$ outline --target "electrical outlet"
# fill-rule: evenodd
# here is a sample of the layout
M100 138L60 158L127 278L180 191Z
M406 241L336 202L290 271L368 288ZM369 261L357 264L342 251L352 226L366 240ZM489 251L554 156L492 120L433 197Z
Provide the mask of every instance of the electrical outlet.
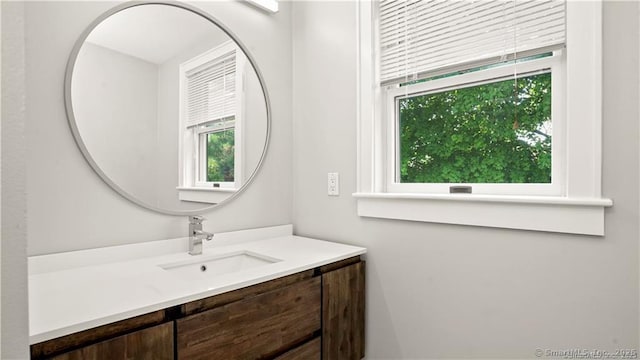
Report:
M331 196L339 196L339 174L337 173L328 173L328 195Z

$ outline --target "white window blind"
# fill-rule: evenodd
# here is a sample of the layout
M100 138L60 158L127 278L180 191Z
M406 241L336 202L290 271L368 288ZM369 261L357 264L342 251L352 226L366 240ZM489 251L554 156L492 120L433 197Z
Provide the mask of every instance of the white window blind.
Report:
M437 0L426 1L418 0L381 0L379 11L380 71L382 84L396 83L425 78L547 52L563 47L565 42L565 0L511 0L465 0L459 1Z
M222 56L209 61L186 73L187 83L187 116L186 127L191 127L212 121L219 120L234 116L236 111L236 55L235 50Z

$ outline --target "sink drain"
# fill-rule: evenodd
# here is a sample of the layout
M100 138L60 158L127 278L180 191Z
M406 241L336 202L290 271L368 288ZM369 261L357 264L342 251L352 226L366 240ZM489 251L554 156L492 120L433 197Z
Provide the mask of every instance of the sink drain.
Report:
M206 265L201 265L200 270L203 272L205 272L207 269Z

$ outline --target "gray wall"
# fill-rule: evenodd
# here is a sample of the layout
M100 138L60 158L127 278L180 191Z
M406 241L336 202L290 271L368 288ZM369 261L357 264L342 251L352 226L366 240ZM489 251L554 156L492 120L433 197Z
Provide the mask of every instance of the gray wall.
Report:
M26 28L26 106L28 110L26 123L27 165L28 253L33 255L185 236L187 229L187 217L166 216L153 213L128 202L106 186L93 172L76 147L68 127L64 109L63 90L64 71L69 54L80 33L100 14L117 3L111 2L25 2ZM291 222L291 72L291 55L290 4L282 3L280 13L268 15L240 2L193 2L195 6L207 11L235 32L252 53L264 75L271 98L273 117L273 129L270 148L263 168L250 188L231 203L202 215L209 219L205 224L205 230L216 232L289 223Z
M607 350L638 348L639 290L638 117L638 2L606 2L604 10L604 106L603 193L614 200L614 206L606 211L606 237L594 237L362 218L356 215L356 200L349 195L356 191L356 2L311 2L295 2L292 16L294 72L293 106L294 126L294 229L297 234L367 246L367 359L534 358L535 349L593 348ZM327 172L340 172L341 197L327 197Z
M1 307L2 319L0 330L2 334L0 359L28 359L27 268L26 250L27 240L26 211L26 165L25 120L26 116L25 101L25 83L24 4L16 2L2 2L2 50L2 107L1 120L2 132L1 148L2 156L2 181L1 185L2 199L1 259L2 271L1 285L2 289Z
M144 202L155 205L157 196L155 186L150 186L156 177L157 165L149 160L155 159L158 127L158 66L153 63L91 43L85 43L80 50L74 69L72 87L73 110L79 132L92 157L101 169L117 184L128 192L134 194ZM41 152L41 158L49 154Z
M257 75L251 66L249 62L246 62L244 72L244 95L243 93L244 105L242 119L244 128L243 133L242 145L243 177L244 181L250 177L260 160L264 143L262 139L266 136L267 130L265 118L267 118L266 110L266 106L263 99L263 95Z

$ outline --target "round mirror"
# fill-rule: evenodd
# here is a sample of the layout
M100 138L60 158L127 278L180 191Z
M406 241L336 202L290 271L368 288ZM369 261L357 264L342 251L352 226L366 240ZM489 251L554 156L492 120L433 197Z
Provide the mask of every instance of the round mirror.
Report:
M88 162L99 176L119 194L143 207L167 214L181 215L198 213L225 202L238 195L254 177L261 164L268 144L270 125L270 108L264 82L251 56L230 31L210 16L189 5L153 2L121 5L102 15L82 34L70 56L65 82L65 97L68 119L77 144Z

